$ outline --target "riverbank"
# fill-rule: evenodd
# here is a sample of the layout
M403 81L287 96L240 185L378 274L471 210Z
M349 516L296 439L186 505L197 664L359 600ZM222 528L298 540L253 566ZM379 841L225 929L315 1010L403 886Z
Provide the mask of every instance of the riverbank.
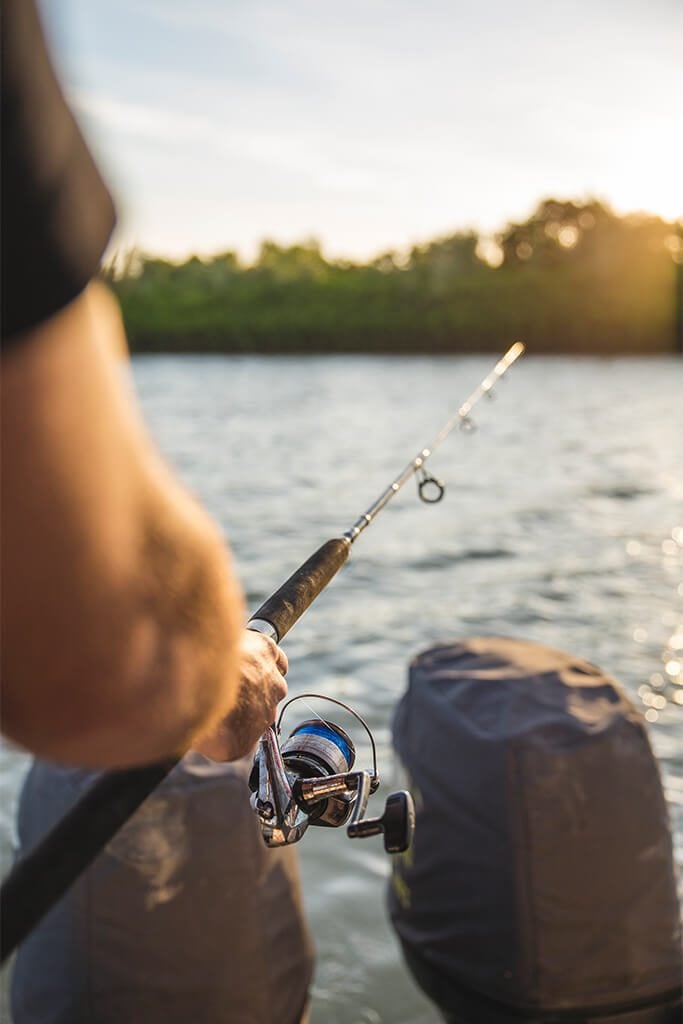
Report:
M109 275L120 300L133 352L416 354L497 353L515 338L523 339L530 353L584 355L669 355L683 351L683 240L680 226L646 215L617 216L597 202L578 204L547 200L525 223L509 225L493 240L480 238L474 231L460 232L402 252L388 252L365 264L327 259L314 241L288 247L265 241L256 262L246 265L231 251L178 264L132 252Z

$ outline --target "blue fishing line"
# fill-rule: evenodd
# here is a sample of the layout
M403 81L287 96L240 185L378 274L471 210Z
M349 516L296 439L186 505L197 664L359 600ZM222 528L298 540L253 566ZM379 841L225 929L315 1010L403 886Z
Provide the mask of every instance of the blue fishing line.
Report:
M338 748L346 759L347 764L352 764L352 752L348 744L343 737L323 723L317 724L312 724L303 726L296 730L296 735L307 733L321 736L333 742Z

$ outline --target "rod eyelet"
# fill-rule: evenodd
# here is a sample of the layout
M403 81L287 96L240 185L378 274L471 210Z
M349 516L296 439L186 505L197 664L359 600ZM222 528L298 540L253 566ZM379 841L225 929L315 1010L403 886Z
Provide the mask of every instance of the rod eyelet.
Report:
M445 493L445 487L442 481L427 473L423 470L418 481L418 494L420 499L425 503L434 504L441 501Z

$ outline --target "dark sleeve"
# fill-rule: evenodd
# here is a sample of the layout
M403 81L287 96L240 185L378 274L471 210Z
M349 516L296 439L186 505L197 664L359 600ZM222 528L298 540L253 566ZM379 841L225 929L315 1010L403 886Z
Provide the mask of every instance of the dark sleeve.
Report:
M50 317L77 296L96 273L115 222L113 203L62 93L50 60L34 0L2 0L2 233L1 244L2 276L2 348L21 338L22 333Z

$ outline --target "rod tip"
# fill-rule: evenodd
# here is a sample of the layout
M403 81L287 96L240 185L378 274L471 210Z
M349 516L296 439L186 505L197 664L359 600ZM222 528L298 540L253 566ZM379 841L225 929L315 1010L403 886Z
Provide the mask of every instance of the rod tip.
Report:
M525 345L521 342L517 341L509 349L505 357L508 362L511 362L515 360L525 352Z

